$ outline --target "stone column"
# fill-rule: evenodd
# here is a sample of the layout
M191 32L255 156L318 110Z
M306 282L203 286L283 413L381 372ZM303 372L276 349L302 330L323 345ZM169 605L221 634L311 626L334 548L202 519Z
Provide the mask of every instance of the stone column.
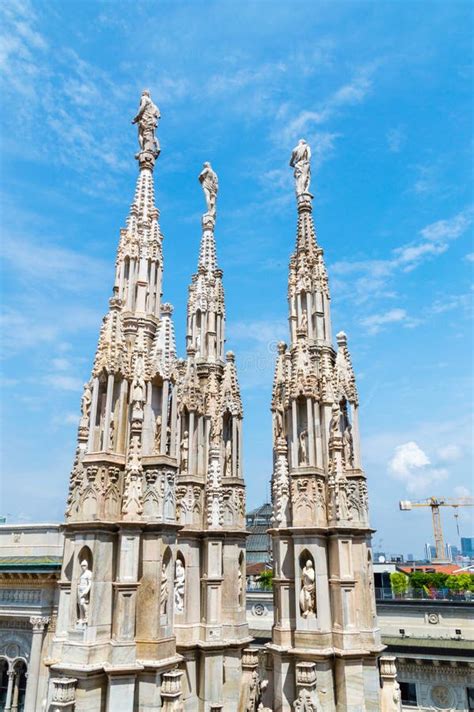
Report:
M92 399L90 412L89 429L89 437L87 451L89 452L93 451L94 445L95 434L97 415L97 406L99 386L99 380L96 376L93 381L92 395Z
M395 656L382 655L379 660L380 664L380 679L382 687L381 696L381 712L401 712L401 700L400 687L397 680L396 661Z
M28 671L27 683L25 699L24 712L36 712L36 698L41 665L41 654L44 628L50 621L50 617L35 617L29 618L33 628L33 632Z
M308 464L313 467L315 466L315 431L313 417L313 402L311 398L307 398L307 421L308 443Z
M21 675L21 670L18 670L15 675L12 706L11 708L12 712L18 712L19 691L19 687Z
M4 712L11 712L12 701L13 687L15 676L14 670L11 670L7 673L8 677L8 683L5 703Z
M109 451L109 436L110 426L112 407L112 403L114 387L114 374L109 374L107 384L106 404L105 411L104 428L103 441L103 445L102 449L105 451Z
M169 380L166 378L163 382L162 394L161 413L161 436L160 451L162 455L166 453L168 418L168 406L169 384Z
M175 669L168 672L163 673L161 686L162 708L162 712L182 712L183 708L181 698L181 680L183 673L182 671Z

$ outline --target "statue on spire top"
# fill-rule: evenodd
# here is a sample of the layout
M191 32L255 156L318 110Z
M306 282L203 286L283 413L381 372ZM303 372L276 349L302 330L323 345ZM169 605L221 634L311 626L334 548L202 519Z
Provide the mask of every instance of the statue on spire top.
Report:
M294 172L296 195L298 196L309 192L309 189L311 177L311 167L310 163L311 155L311 150L305 139L300 139L296 147L293 149L289 165L294 168Z
M155 133L161 115L158 107L156 106L151 98L150 91L146 89L141 94L140 104L138 112L132 121L132 124L138 124L138 139L141 151L143 153L147 152L152 154L155 159L160 154L160 145Z
M216 200L218 189L218 178L216 174L213 170L209 162L205 162L203 165L203 169L198 178L202 186L207 206L207 211L210 216L215 217L216 211Z

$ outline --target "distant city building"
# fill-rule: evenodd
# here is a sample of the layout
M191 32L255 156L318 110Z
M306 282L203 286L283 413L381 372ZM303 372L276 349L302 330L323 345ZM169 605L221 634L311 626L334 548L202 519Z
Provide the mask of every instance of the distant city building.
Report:
M459 548L460 547L454 546L456 545L451 545L451 551L453 559L454 560L461 556L461 552Z
M435 546L429 543L425 543L425 559L430 562L434 559L436 558L436 550Z
M408 553L406 559L407 561L411 561L410 562L415 560L414 557L415 556L411 553Z
M472 559L474 556L474 537L461 537L461 548L462 556L468 557Z
M267 532L271 525L272 511L272 507L270 503L266 503L246 514L246 528L249 533L246 544L246 557L247 565L259 563L269 563L271 559L271 538Z

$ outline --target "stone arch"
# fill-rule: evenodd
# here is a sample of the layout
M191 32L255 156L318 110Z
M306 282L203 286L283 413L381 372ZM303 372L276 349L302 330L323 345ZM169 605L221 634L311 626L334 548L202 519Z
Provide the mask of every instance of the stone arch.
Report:
M84 559L87 563L88 567L92 572L93 568L93 556L90 548L85 544L81 549L78 556L79 567Z

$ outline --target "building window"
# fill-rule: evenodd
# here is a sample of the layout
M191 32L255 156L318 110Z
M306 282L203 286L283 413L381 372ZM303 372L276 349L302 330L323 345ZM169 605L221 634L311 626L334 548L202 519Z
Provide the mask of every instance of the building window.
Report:
M402 702L403 705L412 706L417 706L416 684L414 683L400 682L400 687Z
M474 688L466 688L467 696L468 708L469 712L473 712L474 710Z

